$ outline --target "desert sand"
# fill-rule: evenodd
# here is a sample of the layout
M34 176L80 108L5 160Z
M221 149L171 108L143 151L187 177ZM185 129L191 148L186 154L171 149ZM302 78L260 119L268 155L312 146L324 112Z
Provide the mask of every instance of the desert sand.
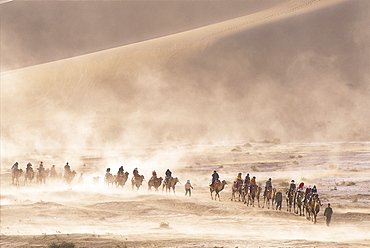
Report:
M90 18L104 19L104 8L85 19L86 23L78 23L71 4L49 2L44 9L29 2L1 2L2 9L18 14L31 6L33 11L27 12L28 24L22 29L10 14L2 15L1 126L1 247L48 247L51 243L72 242L78 247L370 247L370 215L370 167L369 36L369 2L358 0L304 0L300 1L269 1L262 4L256 1L248 5L236 2L227 7L219 2L217 14L195 15L193 19L183 14L184 1L175 1L153 5L158 12L147 18L158 18L171 9L173 25L164 25L158 33L148 22L128 23L121 30L131 25L142 32L123 41L103 42L98 46L74 49L63 46L60 41L73 42L72 36L83 44L89 29L87 24ZM270 176L274 187L285 192L291 180L317 186L323 204L316 223L287 210L285 200L281 211L259 206L252 207L231 199L231 187L239 172L255 176L262 187ZM18 185L12 185L10 168L17 161L23 171L29 161L35 169L42 160L47 169L54 164L60 174L67 161L78 174L70 185L60 180L26 184L22 176ZM133 190L129 182L122 188L106 185L103 177L108 167L115 174L121 165L131 175L136 166L146 179L139 190ZM147 183L154 169L161 177L168 167L179 180L175 192L148 192ZM44 45L42 56L36 46L60 20L50 16L57 8L69 23L76 23L75 33L61 29L50 46ZM228 183L220 194L220 201L211 199L208 185L214 169ZM326 227L323 212L327 203L331 203L334 211L331 227ZM137 12L141 19L151 12L133 2L124 7ZM191 197L185 196L184 183L190 179L194 188ZM185 1L190 14L199 2ZM102 42L115 35L102 32ZM23 52L20 44L22 39L29 41ZM54 53L51 61L47 59L47 51ZM81 172L84 183L77 183ZM200 11L206 9L207 5L198 5ZM122 14L118 9L111 16ZM99 34L100 25L93 33ZM98 183L92 181L100 176Z
M77 178L69 185L62 182L49 181L44 184L33 183L24 187L22 178L19 186L11 185L10 169L2 169L1 222L2 247L46 247L52 243L72 242L79 247L257 247L368 247L370 243L368 234L370 229L370 216L369 167L370 146L369 142L337 143L297 143L277 144L261 142L248 143L248 147L241 144L195 145L185 144L163 144L161 147L129 151L112 151L110 157L100 158L95 157L71 158L74 162L70 162L71 168L84 173L84 184L78 184ZM262 198L259 205L248 206L238 201L231 201L231 186L238 172L257 177L257 182L262 185L271 176L274 188L286 190L291 178L298 182L304 181L306 185L316 185L323 204L318 216L316 224L302 216L288 211L284 200L282 211L262 207ZM132 189L129 182L122 188L106 185L103 180L106 167L110 167L115 174L121 164L132 175L132 170L137 166L140 173L149 179L153 169L163 178L166 168L170 168L174 176L179 178L181 184L177 184L175 193L148 191L146 181L138 190ZM222 180L226 180L228 184L220 194L220 200L211 200L208 184L213 170L217 170ZM322 208L330 202L335 212L330 227L326 227ZM62 172L63 165L60 157L49 157L44 163L48 169L52 161L57 162L57 171ZM184 183L190 179L194 188L191 197L184 195ZM93 177L101 176L100 183L93 183ZM238 153L232 150L236 145L242 148Z

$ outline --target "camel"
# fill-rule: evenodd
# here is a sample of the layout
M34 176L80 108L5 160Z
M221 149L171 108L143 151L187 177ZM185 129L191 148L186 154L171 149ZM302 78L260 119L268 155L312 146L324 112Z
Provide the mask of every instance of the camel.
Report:
M301 216L303 215L304 217L304 203L301 201L303 200L305 196L304 192L297 192L295 199L295 204L297 207L296 211L295 212L297 215L299 210L299 215Z
M151 187L154 187L156 192L158 192L158 188L159 188L163 180L163 179L164 178L160 177L158 178L157 178L149 180L148 185L148 191L151 191Z
M113 185L115 181L115 177L110 173L107 173L105 176L104 181L108 186L110 185L114 186Z
M179 179L176 177L177 178L170 177L172 178L169 178L167 183L166 184L164 181L162 190L163 192L164 188L166 188L166 192L170 193L171 189L172 188L174 195L175 193L175 186L178 181L180 183Z
M132 183L132 189L134 189L135 185L136 187L139 191L139 187L141 186L144 179L144 176L142 175L138 175L137 177L133 177L131 181Z
M287 207L287 211L291 212L293 203L294 205L295 207L295 203L294 199L295 195L294 191L290 191L290 193L288 190L286 197Z
M261 191L262 191L262 188L256 185L255 186L251 186L251 191L249 195L248 196L248 201L247 205L252 205L254 208L254 200L257 199L258 205L259 208L260 206L259 199Z
M270 206L270 199L271 201L271 206L273 206L276 192L276 189L274 188L266 190L265 189L264 195L264 199L262 208L264 208L265 205L267 205L268 210Z
M239 203L241 200L242 195L243 197L243 183L241 182L238 183L235 181L232 187L232 194L231 201L236 201L236 197L235 194L238 193Z
M226 184L227 184L225 180L224 179L221 183L219 180L216 180L214 184L210 186L211 199L213 200L213 192L215 192L215 199L216 201L218 195L219 200L220 202L220 197L219 193L223 190Z
M123 187L125 184L128 178L129 173L127 172L126 172L122 175L117 175L116 178L115 183L116 181L117 187L119 186Z
M315 225L317 221L317 214L319 213L320 209L320 205L319 201L318 196L316 193L315 195L313 195L309 205L310 207L310 211L312 214L312 221L313 221Z
M310 211L311 213L310 207L308 201L309 203L309 194L306 194L303 204L303 208L306 212L306 219L309 220L311 216L310 215Z
M71 182L74 178L76 174L76 171L65 170L64 177L65 180L67 184L70 184Z
M44 183L45 185L46 179L48 177L49 173L49 169L46 169L46 171L43 167L42 170L41 168L37 174L36 179L36 181L39 183Z
M12 184L17 185L19 185L19 179L22 175L23 174L23 170L21 169L16 169L12 170ZM15 183L14 181L15 179Z
M248 202L249 197L250 199L249 185L245 185L242 190L242 199L244 204L247 204Z
M26 169L25 178L24 184L26 184L24 185L28 184L28 180L31 183L34 177L34 173L35 174L32 168L33 167L30 167Z

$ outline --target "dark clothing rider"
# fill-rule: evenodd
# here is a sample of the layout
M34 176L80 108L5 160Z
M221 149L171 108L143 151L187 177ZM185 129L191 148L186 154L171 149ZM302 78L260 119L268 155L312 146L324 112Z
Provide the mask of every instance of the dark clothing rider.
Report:
M214 173L212 175L212 181L211 186L215 184L214 183L218 180L219 180L219 176L217 172L215 170Z
M172 173L168 168L165 173L165 183L167 184L169 180L172 176Z
M245 178L244 182L244 186L247 187L248 186L250 182L250 178L249 173L248 173Z

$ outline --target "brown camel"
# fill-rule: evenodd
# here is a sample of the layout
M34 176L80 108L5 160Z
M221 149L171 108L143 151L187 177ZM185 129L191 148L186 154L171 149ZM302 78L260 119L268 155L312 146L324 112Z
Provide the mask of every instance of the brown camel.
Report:
M178 181L180 183L179 179L176 177L177 178L170 177L172 178L169 178L167 183L163 183L163 186L162 190L163 192L164 188L166 188L166 192L170 193L171 189L172 188L174 195L175 193L175 186Z
M304 192L297 192L295 199L295 204L297 207L295 212L297 215L299 211L299 215L301 216L303 215L304 217L304 203L301 201L303 200L305 196Z
M26 184L24 185L28 184L28 180L31 183L35 175L34 171L33 171L32 167L30 167L26 169L25 178L24 184Z
M12 184L19 185L19 179L22 175L23 174L23 170L21 169L15 169L13 170L12 171ZM15 183L14 181L15 179Z
M49 173L49 169L46 169L46 171L43 167L42 169L40 169L36 176L36 181L39 183L46 183L46 178L48 177Z
M131 183L132 181L132 189L134 189L135 185L138 191L140 187L141 186L144 179L144 176L143 175L139 175L137 176L132 178Z
M295 195L294 191L288 191L286 197L287 207L287 211L291 212L292 209L292 205L295 204L294 199Z
M164 178L161 177L157 178L153 178L149 180L148 185L148 191L151 191L151 187L154 187L156 192L158 192L158 189L162 183L163 179Z
M306 212L306 219L309 220L311 218L310 213L311 212L309 202L309 198L310 198L309 194L306 194L303 204L303 208Z
M261 191L262 191L262 188L256 185L251 185L250 195L249 193L248 197L248 201L247 205L252 205L254 208L254 200L257 199L258 205L259 208L260 206L259 199Z
M238 193L238 198L240 202L241 200L242 195L243 197L243 183L241 182L238 183L235 181L232 187L232 194L231 201L236 201L236 193Z
M313 195L309 205L310 207L310 208L312 215L312 221L313 221L315 225L317 221L317 214L319 213L320 209L320 205L319 201L318 196L316 193L315 195Z
M126 172L122 175L118 175L115 177L115 181L117 185L117 187L119 186L123 187L128 179L129 172Z
M73 171L69 170L65 170L64 174L64 178L67 184L70 184L71 182L74 178L76 174L76 172L74 169Z
M243 203L246 204L248 203L248 200L250 197L249 185L248 184L244 186L242 190L242 195Z
M267 205L268 210L270 206L270 199L271 201L271 206L273 206L274 202L275 195L276 193L276 189L274 188L270 189L265 190L264 195L264 199L262 208L264 208L265 205Z
M114 176L110 173L106 173L104 180L104 181L108 186L112 185L112 187L116 179L115 176Z
M213 192L215 192L215 199L216 201L218 195L219 200L220 202L220 197L219 193L223 190L226 184L227 184L225 180L224 179L221 183L219 180L216 180L214 184L210 186L211 199L213 200Z

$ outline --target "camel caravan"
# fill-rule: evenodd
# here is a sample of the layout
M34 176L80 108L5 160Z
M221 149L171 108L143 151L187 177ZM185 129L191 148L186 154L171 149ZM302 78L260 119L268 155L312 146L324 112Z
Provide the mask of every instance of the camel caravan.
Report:
M266 182L264 190L256 182L256 177L250 178L248 173L244 181L241 177L243 173L239 173L234 182L231 189L231 201L238 201L248 205L254 207L256 202L257 206L262 208L266 207L281 211L283 199L282 189L277 190L272 187L272 179L270 178ZM285 195L286 200L287 212L293 212L302 216L306 216L306 220L311 220L316 223L316 219L322 205L318 195L316 185L311 188L310 184L304 191L304 184L302 181L297 188L295 183L292 179L290 185ZM225 180L220 181L218 173L215 170L212 176L212 181L210 185L211 199L220 199L219 193L223 190L225 185L227 184ZM260 197L262 193L263 200L260 205ZM215 198L213 198L213 192L215 192Z
M256 178L254 175L251 179L248 173L243 181L242 177L242 173L238 173L236 178L231 187L231 201L237 201L242 202L248 206L265 208L279 210L282 208L283 196L282 189L276 190L272 185L272 179L270 178L266 181L264 189L256 183ZM296 213L309 219L316 223L316 219L322 205L318 196L316 185L312 189L310 185L304 190L304 184L302 181L297 188L293 179L285 195L287 211ZM28 163L25 171L19 168L17 162L11 167L12 175L12 185L20 185L20 178L24 176L24 185L31 184L34 179L37 184L45 184L47 180L61 180L70 185L77 173L71 169L68 163L64 166L64 173L56 173L55 164L51 168L45 169L41 161L40 166L34 171L31 163ZM171 172L168 168L165 173L165 178L158 177L156 171L153 171L151 178L147 181L148 193L154 188L157 193L162 186L162 192L170 193L171 191L175 194L175 190L177 183L182 185L180 181L177 177L173 177ZM110 168L106 168L106 173L104 179L104 183L108 186L124 187L129 177L129 173L124 171L122 165L118 170L117 174L113 175ZM211 177L211 182L209 186L212 200L220 200L220 192L224 190L227 183L224 179L221 181L217 171L214 171ZM145 176L139 174L138 168L134 168L131 180L132 190L139 190L145 180ZM94 177L93 183L98 183L100 177ZM82 182L82 172L79 181ZM185 188L189 191L191 186Z
M34 170L32 163L27 163L25 171L17 167L20 165L16 162L11 168L12 182L13 185L20 185L20 179L23 175L24 179L24 185L29 185L34 182L38 184L46 184L47 181L58 181L62 180L69 185L76 175L76 171L70 169L69 165L67 162L64 168L64 173L57 173L54 165L50 168L45 168L42 161L41 161L38 167Z

